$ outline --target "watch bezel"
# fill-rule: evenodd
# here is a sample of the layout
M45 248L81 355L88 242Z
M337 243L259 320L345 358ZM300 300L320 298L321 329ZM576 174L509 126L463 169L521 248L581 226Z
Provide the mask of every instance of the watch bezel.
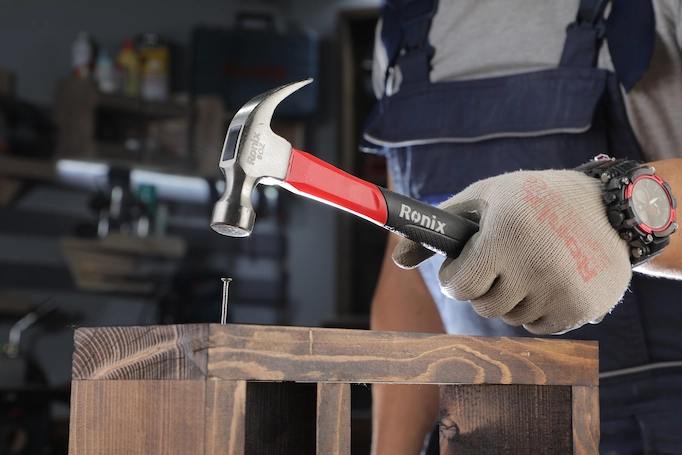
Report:
M669 185L662 180L660 176L656 175L653 169L649 167L644 167L638 169L632 173L629 183L623 188L623 198L626 206L635 222L633 227L643 235L652 235L659 238L668 236L675 230L676 212L676 204ZM645 223L633 208L632 197L635 185L638 182L643 179L649 179L655 181L664 191L670 207L670 213L666 222L661 228L653 228Z

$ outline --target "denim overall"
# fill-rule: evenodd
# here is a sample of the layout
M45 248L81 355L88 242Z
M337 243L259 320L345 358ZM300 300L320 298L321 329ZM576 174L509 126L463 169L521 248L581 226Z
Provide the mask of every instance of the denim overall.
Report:
M436 10L436 0L410 1L400 13L400 2L390 2L384 7L382 35L392 64L398 64L403 78L397 93L382 96L364 127L362 150L385 155L396 191L435 205L480 179L517 170L574 168L600 153L641 160L641 151L627 116L615 73L595 67L605 27L596 0L582 0L578 20L568 25L563 53L558 68L495 78L433 83L429 79L429 63L434 49L427 42L430 19ZM682 363L682 282L656 280L636 274L623 301L599 325L589 325L562 336L571 339L599 340L600 350L601 454L682 453ZM468 303L449 299L438 290L437 273L443 258L434 257L419 267L449 333L489 336L530 336L524 328L508 326L499 319L487 320L477 315Z

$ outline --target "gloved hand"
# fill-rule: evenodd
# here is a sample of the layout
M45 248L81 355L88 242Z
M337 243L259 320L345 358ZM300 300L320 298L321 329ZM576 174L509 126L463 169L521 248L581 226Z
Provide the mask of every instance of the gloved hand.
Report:
M478 222L481 228L467 243L458 259L446 259L439 273L440 288L445 295L458 300L470 300L475 312L486 318L499 317L512 326L522 325L534 334L562 333L590 322L598 322L620 301L631 279L628 245L609 223L603 202L600 181L575 170L548 170L544 171L520 171L501 175L476 182L439 206L444 210ZM393 251L393 261L402 268L413 268L431 256L432 252L409 240L403 239Z

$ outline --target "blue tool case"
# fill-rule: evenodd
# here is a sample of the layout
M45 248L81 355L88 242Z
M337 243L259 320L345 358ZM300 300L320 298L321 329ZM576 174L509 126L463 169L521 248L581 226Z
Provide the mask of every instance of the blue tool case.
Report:
M284 34L276 31L272 17L260 16L255 18L261 25L256 28L245 26L246 20L255 20L252 16L240 15L233 29L200 26L193 30L192 39L190 82L192 94L196 96L207 95L220 95L227 110L234 112L254 96L286 83L309 78L316 78L318 74L319 41L315 33L304 31ZM315 113L317 106L317 84L313 84L287 98L275 111L276 117L293 118L303 117Z

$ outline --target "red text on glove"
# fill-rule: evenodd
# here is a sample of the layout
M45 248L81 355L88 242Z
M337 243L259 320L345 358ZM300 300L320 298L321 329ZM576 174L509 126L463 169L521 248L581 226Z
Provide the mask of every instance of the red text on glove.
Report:
M594 278L605 265L606 256L603 252L601 247L586 230L581 218L571 209L566 207L562 195L558 192L548 188L546 182L534 176L530 176L523 183L524 194L523 199L535 212L538 223L548 226L563 242L572 257L576 261L577 271L585 283Z

